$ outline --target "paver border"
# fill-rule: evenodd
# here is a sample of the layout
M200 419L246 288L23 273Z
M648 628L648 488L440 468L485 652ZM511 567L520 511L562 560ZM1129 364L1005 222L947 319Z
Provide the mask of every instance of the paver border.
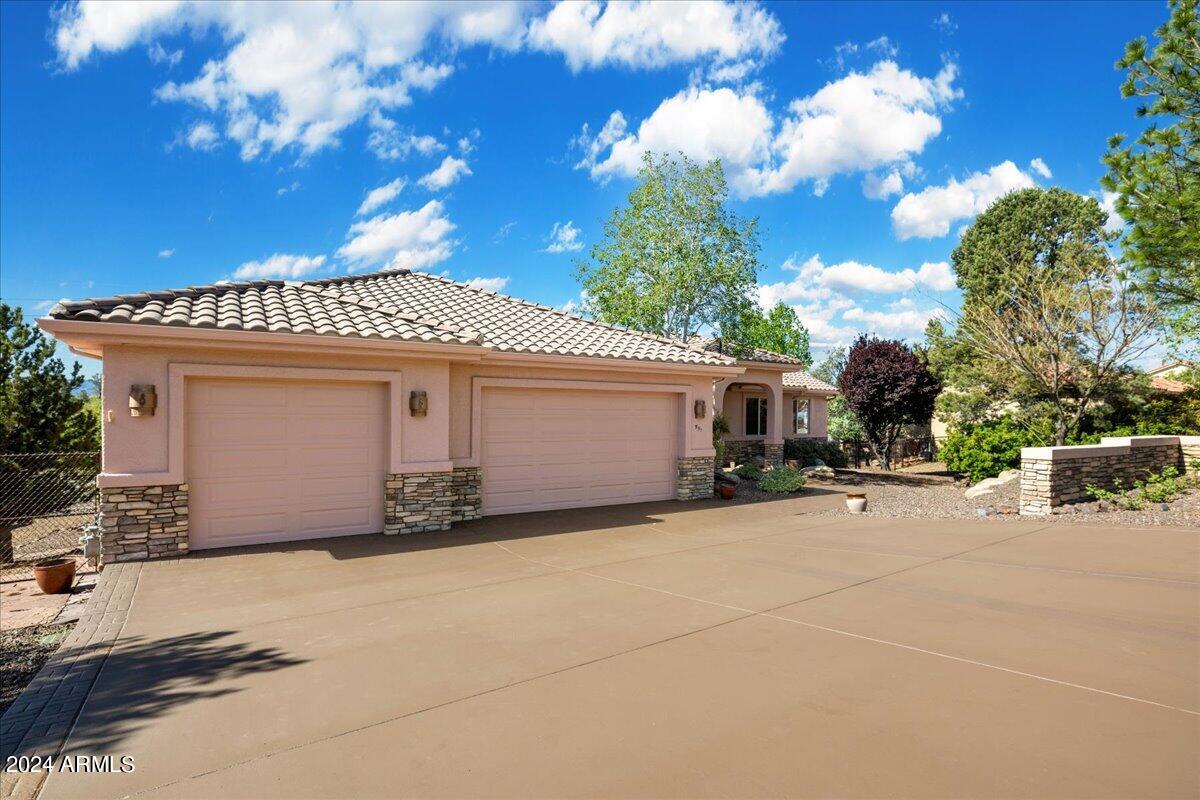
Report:
M71 632L0 719L0 763L7 762L9 756L34 756L49 757L59 755L84 704L126 621L142 566L140 561L108 565L100 575L85 610ZM0 796L7 798L33 798L47 775L43 772L4 773Z

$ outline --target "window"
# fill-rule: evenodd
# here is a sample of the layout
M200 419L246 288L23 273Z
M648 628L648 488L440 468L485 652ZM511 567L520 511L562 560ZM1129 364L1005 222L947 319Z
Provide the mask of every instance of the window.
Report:
M793 432L797 434L808 434L809 430L809 401L797 398L793 398Z
M766 398L750 397L745 400L745 435L766 435L767 429L767 402Z

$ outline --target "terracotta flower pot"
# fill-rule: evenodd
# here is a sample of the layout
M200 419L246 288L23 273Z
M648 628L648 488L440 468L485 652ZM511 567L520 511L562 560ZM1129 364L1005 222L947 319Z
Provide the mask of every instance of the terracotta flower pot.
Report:
M36 581L40 589L47 594L55 594L70 590L75 576L76 568L76 561L72 558L58 558L36 563L33 568Z
M857 514L865 511L867 504L867 499L865 493L846 493L846 504L849 512Z
M736 485L727 483L719 483L717 486L718 493L721 498L727 500L734 498L736 491Z

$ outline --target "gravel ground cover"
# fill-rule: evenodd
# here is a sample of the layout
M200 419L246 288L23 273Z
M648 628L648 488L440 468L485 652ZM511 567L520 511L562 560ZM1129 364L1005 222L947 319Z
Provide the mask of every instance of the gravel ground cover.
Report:
M74 623L53 625L39 625L0 632L0 716L11 705L74 627Z

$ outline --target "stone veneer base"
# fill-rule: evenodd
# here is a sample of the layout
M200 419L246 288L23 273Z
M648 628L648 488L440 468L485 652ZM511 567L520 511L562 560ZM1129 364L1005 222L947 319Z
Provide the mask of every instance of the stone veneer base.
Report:
M385 487L385 534L392 535L447 530L452 523L477 519L481 517L481 469L477 467L465 467L446 472L428 472L393 474L387 476Z
M179 556L188 553L188 484L133 487L101 488L100 528L102 539L102 562L109 563Z
M723 458L725 463L731 462L739 464L751 462L757 457L765 459L764 441L760 439L741 440L737 439L726 439L724 443L724 454Z
M677 500L691 500L711 498L714 492L714 457L689 457L677 459Z

